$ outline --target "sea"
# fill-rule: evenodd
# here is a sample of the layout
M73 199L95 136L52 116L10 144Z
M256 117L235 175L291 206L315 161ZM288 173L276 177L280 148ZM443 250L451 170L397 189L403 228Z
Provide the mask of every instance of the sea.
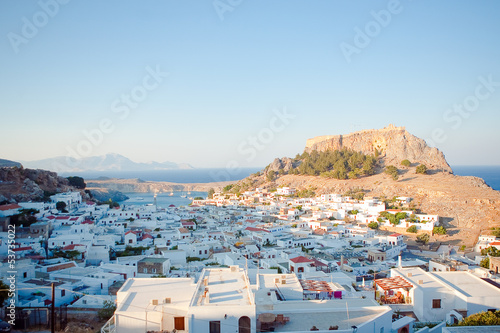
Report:
M185 169L160 170L148 171L111 171L79 172L77 175L87 180L103 178L116 178L129 179L138 178L145 181L161 181L179 183L205 183L223 181L237 181L245 178L254 173L263 169L258 166L253 168L241 168L237 169L215 168ZM207 192L198 192L200 191L186 192L175 191L157 193L156 203L158 207L166 208L171 205L180 206L186 206L191 203L194 198L198 197L207 198ZM133 192L131 193L123 193L130 198L119 203L123 205L145 205L154 203L154 193L141 193ZM66 177L76 175L63 173L62 176Z
M179 183L204 183L224 181L235 181L243 179L254 173L263 169L263 167L256 167L252 168L236 168L232 169L220 168L207 168L185 169L158 170L146 171L91 171L71 173L61 173L61 176L67 177L76 175L82 177L87 180L98 179L103 177L110 178L114 178L131 179L138 178L145 181L154 181L159 182L161 181Z
M182 169L168 170L142 171L118 171L96 172L82 172L77 174L87 180L103 177L128 179L133 178L137 178L147 181L163 181L179 183L204 183L220 181L235 181L240 180L262 169L257 167L255 168L241 168L236 170L221 168ZM474 166L454 165L452 167L454 174L462 176L474 176L482 178L489 186L500 192L500 166ZM157 206L165 208L172 204L176 206L187 205L193 200L189 198L208 196L206 192L173 192L173 196L168 193L158 193L157 198ZM126 205L129 204L140 205L153 203L153 193L124 193L131 199L121 202ZM64 176L70 176L74 174L61 174Z
M489 186L495 190L500 191L500 166L451 166L453 171L455 175L464 176L475 176L483 179Z

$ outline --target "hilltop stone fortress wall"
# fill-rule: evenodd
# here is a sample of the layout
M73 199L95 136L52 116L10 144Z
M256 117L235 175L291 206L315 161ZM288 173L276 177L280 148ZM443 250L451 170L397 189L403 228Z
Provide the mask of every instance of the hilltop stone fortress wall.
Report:
M392 165L399 166L402 160L407 159L413 163L424 164L429 168L445 172L452 172L451 168L446 161L443 153L436 148L429 147L424 140L418 138L411 134L403 127L397 127L392 124L382 129L375 129L359 131L345 135L331 135L315 137L307 140L305 150L306 152L317 151L340 150L344 148L362 152L365 154L375 154L376 148L384 159L385 165Z

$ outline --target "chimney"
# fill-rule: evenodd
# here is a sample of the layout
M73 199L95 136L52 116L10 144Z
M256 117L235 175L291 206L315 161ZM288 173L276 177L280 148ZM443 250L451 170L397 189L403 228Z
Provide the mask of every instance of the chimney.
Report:
M398 257L398 268L400 268L401 270L402 266L402 259L400 254Z
M344 261L344 257L342 254L341 257L340 269L343 270Z

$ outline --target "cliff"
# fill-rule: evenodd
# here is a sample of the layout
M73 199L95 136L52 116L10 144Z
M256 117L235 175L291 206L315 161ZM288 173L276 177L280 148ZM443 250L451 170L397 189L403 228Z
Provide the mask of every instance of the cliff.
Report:
M125 193L132 192L159 192L182 191L200 191L205 192L212 188L216 190L220 190L225 186L233 182L200 183L182 183L144 181L140 179L123 179L109 178L111 179L91 180L87 180L87 189L91 190L91 192L95 190L101 190L106 189Z
M337 135L321 136L306 140L305 152L310 152L314 150L319 151L349 149L367 154L375 154L376 149L380 154L383 165L392 165L399 166L401 161L407 159L413 163L424 164L430 169L452 173L452 170L445 158L443 153L436 148L429 147L424 140L417 137L411 134L403 127L397 127L390 125L380 130L364 130L345 135Z
M54 172L35 169L25 169L22 167L2 167L0 170L0 202L38 201L43 199L46 193L50 193L63 192L71 190L76 190L69 183L67 179L59 176Z

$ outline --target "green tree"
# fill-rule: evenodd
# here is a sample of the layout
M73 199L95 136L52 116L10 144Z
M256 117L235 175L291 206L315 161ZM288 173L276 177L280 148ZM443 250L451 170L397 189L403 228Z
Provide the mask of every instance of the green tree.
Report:
M401 165L406 166L404 167L409 167L411 166L411 162L407 159L406 159L402 161L401 160Z
M86 185L83 178L81 177L75 176L67 177L67 178L69 182L69 185L75 187L79 189L85 189Z
M357 173L354 171L349 171L348 174L348 178L351 179L357 179L358 177Z
M446 228L442 226L437 227L437 226L433 228L433 234L445 235L447 232Z
M65 202L61 201L60 201L56 203L56 209L59 211L64 211L66 209L67 205Z
M397 212L395 216L397 220L406 219L407 217L407 213L403 212Z
M198 196L193 199L195 200L203 200L203 197Z
M277 273L280 274L282 273L282 269L280 267L276 266L271 266L273 267L269 267L269 269L275 269L279 272Z
M267 172L266 179L269 181L274 181L276 176L276 172L273 170L271 170Z
M115 208L120 207L119 203L116 202L110 199L109 198L108 204L110 209L111 209Z
M378 229L379 226L377 222L373 221L374 222L370 222L368 225L369 228L374 229Z
M414 225L413 225L406 229L407 232L412 233L417 233L417 231L418 231L416 226Z
M430 238L429 234L425 233L422 233L417 235L417 242L423 243L424 245L428 243L430 239Z
M489 247L481 250L481 254L484 255L488 255L494 257L500 257L500 250L499 250L495 247L491 246Z
M215 190L212 188L211 187L208 191L207 195L208 199L213 199L213 194L214 196Z
M500 325L500 309L495 311L488 311L476 313L469 316L465 318L456 325L461 326L496 326Z
M392 176L393 180L398 180L399 176L399 174L398 170L395 166L391 165L390 165L385 168L384 172L389 175Z
M98 317L102 320L107 320L112 317L116 309L116 306L114 302L112 301L105 300L103 304L103 307L99 310L98 311Z
M418 167L417 165L416 172L418 174L427 174L428 169L427 169L426 165L422 164L421 163Z
M480 265L481 267L489 269L490 267L490 261L489 257L485 257L487 258L482 259L480 263Z

